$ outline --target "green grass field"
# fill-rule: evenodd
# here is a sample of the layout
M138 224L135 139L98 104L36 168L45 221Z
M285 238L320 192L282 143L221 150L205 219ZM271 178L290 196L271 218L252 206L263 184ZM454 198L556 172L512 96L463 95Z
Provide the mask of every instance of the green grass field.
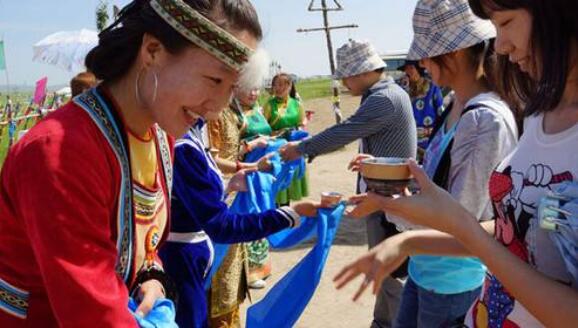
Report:
M316 78L312 79L303 79L298 81L296 87L297 91L303 100L307 100L332 96L331 79L327 78ZM32 96L32 92L11 92L10 94L13 104L21 103L21 105L27 105ZM4 108L6 101L6 93L2 91L0 98L0 108ZM269 94L265 91L263 91L260 99L261 103L269 97Z
M307 79L298 81L296 85L297 92L298 92L303 100L307 100L319 98L329 97L333 95L333 91L331 85L331 79L326 78L322 79Z
M21 106L25 104L27 105L30 100L32 96L32 92L12 92L9 94L13 104L15 105L17 104L21 104ZM7 101L6 93L2 91L0 98L0 109L4 109L5 105Z
M332 96L331 80L327 78L319 78L315 79L304 79L297 82L296 89L303 101L307 100ZM8 150L8 127L4 125L0 127L0 168ZM28 106L28 103L32 94L29 92L12 92L10 95L14 105L21 104L21 108L24 109ZM18 131L29 128L35 123L35 120L27 120L17 126L15 135L18 135ZM264 104L270 96L268 92L263 91L259 100L261 104ZM4 92L0 98L0 109L3 110L6 102L6 96ZM50 99L46 102L50 104Z
M331 85L331 79L327 78L317 78L313 79L303 79L298 81L296 85L296 89L302 100L304 101L312 99L328 97L332 96L333 92ZM269 99L270 95L266 90L263 90L259 98L259 103L263 104Z

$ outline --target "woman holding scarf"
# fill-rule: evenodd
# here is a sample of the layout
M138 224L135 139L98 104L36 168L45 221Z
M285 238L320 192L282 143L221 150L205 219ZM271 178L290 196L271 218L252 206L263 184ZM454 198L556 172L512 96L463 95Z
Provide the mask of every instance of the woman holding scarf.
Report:
M145 315L159 298L175 298L175 290L158 259L157 250L168 234L172 177L172 138L182 136L199 118L224 107L244 65L261 36L246 27L257 17L248 1L136 0L125 7L114 24L100 33L98 45L87 55L86 66L102 82L99 86L84 93L42 120L12 148L3 167L0 179L0 277L0 326L80 327L87 324L105 327L137 327L134 315ZM129 296L133 296L139 305L134 314L128 308Z
M270 98L264 107L264 115L272 129L274 135L282 135L292 130L303 128L306 118L304 109L301 103L298 99L294 83L290 75L286 73L280 73L274 76L271 87L274 96ZM296 176L288 189L280 191L277 197L277 203L281 205L288 204L293 200L297 201L309 195L307 175L296 173ZM298 178L301 174L302 178Z

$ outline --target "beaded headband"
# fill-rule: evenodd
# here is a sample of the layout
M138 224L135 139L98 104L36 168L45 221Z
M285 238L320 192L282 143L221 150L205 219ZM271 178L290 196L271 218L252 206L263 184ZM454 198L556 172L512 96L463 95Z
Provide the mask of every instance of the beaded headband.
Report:
M237 71L241 71L253 52L253 50L234 37L234 36L211 21L192 8L181 0L151 0L150 5L161 18L183 36L198 46L207 51L232 68Z

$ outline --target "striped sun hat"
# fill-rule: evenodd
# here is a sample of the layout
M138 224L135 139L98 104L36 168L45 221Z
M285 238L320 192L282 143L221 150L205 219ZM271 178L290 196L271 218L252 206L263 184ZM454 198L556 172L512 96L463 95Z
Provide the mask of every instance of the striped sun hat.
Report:
M350 39L348 43L339 48L336 53L337 61L337 68L333 77L335 79L341 79L380 69L386 67L385 63L378 54L374 47L369 42L353 40Z
M496 37L496 32L495 27L489 21L483 20L474 15L469 6L467 0L421 0L417 3L413 18L413 22L414 38L407 57L408 60L420 60L426 58L430 58L470 47L484 41Z

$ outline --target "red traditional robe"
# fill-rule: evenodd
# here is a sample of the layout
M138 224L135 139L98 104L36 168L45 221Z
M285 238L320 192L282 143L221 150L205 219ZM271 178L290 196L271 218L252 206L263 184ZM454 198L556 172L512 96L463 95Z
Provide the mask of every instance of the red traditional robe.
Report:
M119 162L109 143L90 116L79 106L71 102L48 116L27 133L11 150L2 168L0 182L0 327L134 327L136 323L127 307L129 294L125 281L114 271L117 260L117 227L121 171ZM134 280L135 263L131 263L133 269L128 284ZM163 183L163 189L168 196L167 186Z

